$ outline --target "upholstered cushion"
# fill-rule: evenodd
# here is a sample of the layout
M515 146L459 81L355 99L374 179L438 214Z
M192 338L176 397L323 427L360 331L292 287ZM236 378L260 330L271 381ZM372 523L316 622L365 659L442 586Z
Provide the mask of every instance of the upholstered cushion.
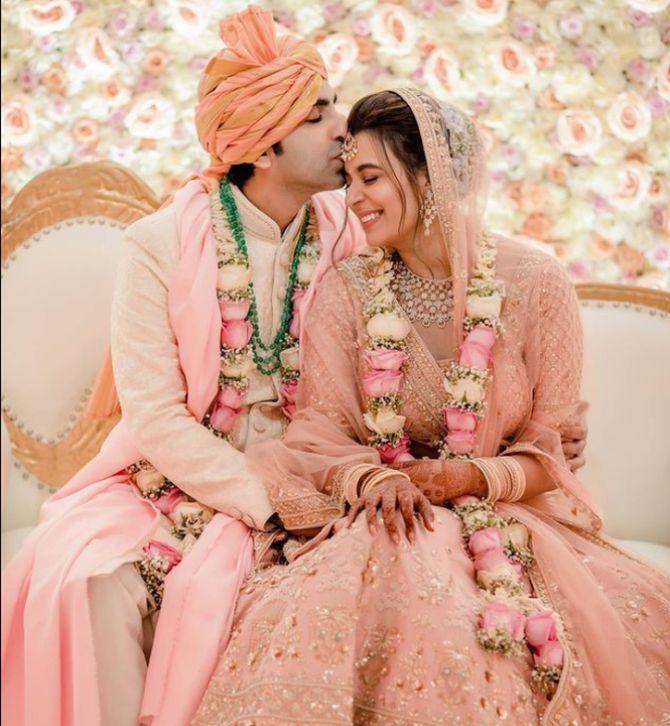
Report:
M648 562L670 573L670 547L656 543L650 542L630 540L619 540L618 543L622 549L626 550L635 556Z
M583 397L590 405L588 420L589 431L585 467L578 475L602 506L607 534L619 539L647 541L670 545L670 447L669 443L670 381L668 366L670 359L670 315L650 308L621 303L588 301L582 303L585 345Z
M33 437L54 443L65 437L81 411L109 344L110 324L109 314L117 264L120 258L123 226L113 220L84 218L46 228L19 248L4 275L2 290L2 359L4 403L9 416ZM7 495L11 505L9 512L3 512L3 529L35 524L40 505L49 494L48 487L37 488L38 479L13 466L10 472Z

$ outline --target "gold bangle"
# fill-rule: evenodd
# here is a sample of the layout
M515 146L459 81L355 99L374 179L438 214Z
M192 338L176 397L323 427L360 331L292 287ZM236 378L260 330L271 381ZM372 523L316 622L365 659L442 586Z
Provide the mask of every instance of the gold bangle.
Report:
M505 501L512 502L519 501L523 496L525 492L526 486L525 472L521 464L515 459L511 457L500 457L500 462L506 469L510 476L510 488L505 497Z

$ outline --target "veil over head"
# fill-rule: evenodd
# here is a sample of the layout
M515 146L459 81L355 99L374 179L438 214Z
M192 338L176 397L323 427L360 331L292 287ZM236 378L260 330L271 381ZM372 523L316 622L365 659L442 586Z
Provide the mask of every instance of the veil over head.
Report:
M465 295L469 277L477 261L477 250L481 233L486 193L486 171L483 146L474 124L465 114L452 105L441 103L427 93L415 88L399 88L391 90L406 102L415 117L423 145L429 181L433 190L437 211L437 217L453 278L455 340L461 342L463 320L465 313Z

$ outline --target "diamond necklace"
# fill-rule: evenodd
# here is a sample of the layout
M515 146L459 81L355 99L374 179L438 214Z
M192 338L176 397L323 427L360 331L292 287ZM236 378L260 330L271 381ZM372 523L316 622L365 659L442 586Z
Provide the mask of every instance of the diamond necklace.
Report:
M452 319L453 303L452 278L440 279L425 278L415 274L405 265L400 257L396 255L393 262L393 275L390 286L399 303L411 321L421 323L425 328L435 324L442 329Z

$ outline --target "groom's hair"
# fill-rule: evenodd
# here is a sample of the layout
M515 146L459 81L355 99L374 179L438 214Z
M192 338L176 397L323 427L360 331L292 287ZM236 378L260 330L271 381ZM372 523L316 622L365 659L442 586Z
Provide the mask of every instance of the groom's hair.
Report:
M406 211L406 199L399 179L393 170L388 150L402 163L418 204L421 205L421 190L416 180L416 174L427 169L426 159L418 124L410 107L400 96L392 91L382 91L364 97L356 102L350 111L347 122L348 130L352 135L365 131L370 132L378 144L388 173L393 180L401 200L402 210L400 225L402 226ZM419 226L417 219L417 231Z
M228 177L231 183L240 189L242 189L247 181L254 175L255 167L253 163L242 163L231 166L228 172ZM276 155L281 155L283 152L283 148L280 140L271 146Z

